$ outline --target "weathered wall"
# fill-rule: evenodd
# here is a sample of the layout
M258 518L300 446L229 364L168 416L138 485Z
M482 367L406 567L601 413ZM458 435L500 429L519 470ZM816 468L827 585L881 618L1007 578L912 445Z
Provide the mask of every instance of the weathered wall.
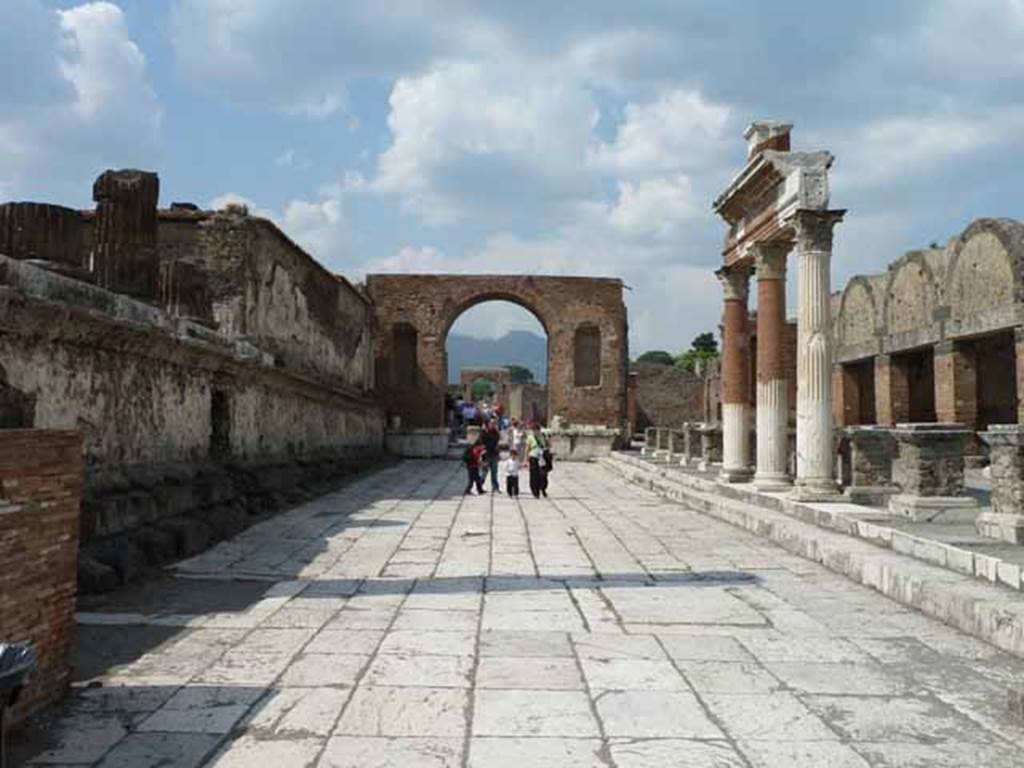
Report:
M0 231L0 242L43 244L21 249L19 260L0 255L0 425L75 430L81 434L86 480L80 577L86 588L103 588L130 578L147 565L194 552L244 527L247 519L297 499L378 458L383 446L383 411L373 394L372 308L368 298L342 278L328 272L267 221L246 215L243 209L212 213L182 208L156 211L156 175L130 171L104 173L96 183L97 213L81 213L81 230L73 238L62 229L49 240L38 227L29 234ZM25 255L66 241L72 244L63 265L29 260ZM101 272L82 275L65 267L76 262L101 266ZM23 222L28 214L21 208L0 223ZM62 228L70 213L60 208ZM84 251L70 253L79 241Z
M207 270L214 318L219 331L231 337L245 339L273 356L276 365L338 378L350 386L366 390L373 387L371 311L365 298L343 278L333 275L284 236L271 222L230 210L217 213L199 225L199 246Z
M444 341L453 322L463 311L481 302L498 299L517 303L534 313L545 328L548 339L548 373L549 417L560 417L572 423L622 427L626 416L625 387L628 353L626 309L622 299L622 282L617 279L600 278L475 275L368 275L367 290L374 303L378 381L390 412L400 416L408 427L436 427L444 425L443 400L446 379ZM600 330L600 356L597 385L577 386L575 344L578 329L593 326ZM395 329L415 334L415 371L396 368Z
M33 710L61 696L70 678L70 653L73 639L79 511L82 493L82 462L79 436L75 433L43 430L0 430L0 605L0 640L30 645L38 664L19 700L11 720L17 721Z
M636 377L637 430L643 430L650 426L676 427L686 422L704 421L706 386L704 378L680 368L646 363L635 363L633 367Z
M897 353L938 343L998 332L1019 325L1017 315L1024 293L1021 271L1024 267L1024 224L1010 219L977 219L944 247L909 252L891 264L885 274L852 277L833 304L837 362L846 362L875 355Z

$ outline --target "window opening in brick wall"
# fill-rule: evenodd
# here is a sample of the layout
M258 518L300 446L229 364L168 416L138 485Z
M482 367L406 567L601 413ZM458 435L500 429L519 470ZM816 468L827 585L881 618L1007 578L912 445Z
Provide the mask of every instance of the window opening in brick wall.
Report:
M574 341L574 383L576 387L589 386L599 386L601 379L601 332L598 326L591 324L585 324L576 329Z

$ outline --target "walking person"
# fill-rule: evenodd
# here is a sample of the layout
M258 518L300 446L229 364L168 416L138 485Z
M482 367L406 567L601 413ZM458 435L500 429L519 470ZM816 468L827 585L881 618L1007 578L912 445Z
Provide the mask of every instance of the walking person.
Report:
M490 472L491 493L500 493L500 486L498 476L498 467L500 460L500 434L495 421L490 420L481 435L481 440L485 449L484 459L486 466L484 473Z
M483 479L481 475L481 467L485 450L483 445L479 440L467 447L463 455L463 460L467 470L467 484L463 495L470 495L475 484L478 494L484 494Z
M509 456L505 463L506 485L506 492L509 497L516 498L519 496L519 472L520 468L519 453L515 448L510 450Z
M530 432L527 438L527 448L530 488L534 498L547 497L548 484L547 475L548 470L545 455L547 444L539 426L532 423Z
M510 437L509 441L511 449L517 452L520 457L525 456L526 431L521 423L518 419L512 419Z

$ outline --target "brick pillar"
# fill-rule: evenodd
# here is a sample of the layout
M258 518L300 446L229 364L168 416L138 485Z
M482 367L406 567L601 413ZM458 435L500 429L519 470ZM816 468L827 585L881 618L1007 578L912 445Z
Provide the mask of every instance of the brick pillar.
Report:
M757 332L756 441L756 470L754 481L758 488L766 490L785 488L792 484L787 472L789 404L788 395L789 384L785 367L785 334L787 327L785 315L785 281L786 257L793 245L788 242L759 244L755 251L758 293Z
M33 710L62 696L70 678L70 657L73 639L80 512L83 479L81 435L70 431L15 429L0 431L0 609L0 641L29 644L37 659L37 667L21 696L11 719L15 722Z
M719 270L718 274L724 289L722 378L722 410L723 464L720 478L727 482L745 482L751 478L749 427L749 365L748 302L749 270L743 267Z
M97 284L112 291L126 294L145 300L153 300L158 294L158 270L156 250L157 236L157 208L160 183L156 174L135 170L108 171L99 176L94 183L93 196L96 203L93 243L93 269Z
M963 424L971 430L977 427L977 383L976 358L973 345L966 343L943 342L935 346L934 357L935 407L937 421Z
M637 405L638 374L630 371L627 375L626 388L626 402L627 420L629 424L630 439L635 432L638 426Z
M875 360L875 386L876 422L880 425L892 426L909 421L909 386L906 365L898 358L887 355L878 355Z
M797 471L795 495L800 500L821 500L834 498L838 493L834 470L835 464L832 415L832 354L830 268L834 226L842 220L843 211L798 210L794 215L793 224L797 236L798 280L797 412Z

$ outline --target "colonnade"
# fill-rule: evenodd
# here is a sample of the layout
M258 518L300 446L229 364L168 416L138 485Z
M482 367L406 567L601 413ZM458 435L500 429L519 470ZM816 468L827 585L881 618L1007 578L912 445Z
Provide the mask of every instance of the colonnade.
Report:
M835 477L832 412L832 354L830 268L834 226L842 220L843 211L801 209L794 212L784 232L791 238L750 243L748 256L718 271L724 289L722 391L723 465L721 476L726 482L754 482L759 489L779 490L794 484L794 495L806 501L833 498L838 492ZM796 478L787 475L788 413L783 337L786 320L785 295L787 257L794 249L797 269L797 297ZM750 344L747 307L751 271L756 271L758 297L756 381L756 452L751 452L751 416L749 409Z

